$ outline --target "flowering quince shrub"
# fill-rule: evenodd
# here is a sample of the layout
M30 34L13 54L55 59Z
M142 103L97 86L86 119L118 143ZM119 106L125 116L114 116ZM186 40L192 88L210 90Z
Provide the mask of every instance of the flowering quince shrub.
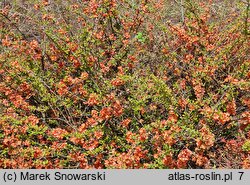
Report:
M250 2L246 0L232 2L215 0L205 1L185 0L183 6L176 1L164 0L84 0L78 1L26 0L9 0L1 2L0 17L0 168L99 168L151 168L155 169L172 168L250 168L250 97L249 14ZM180 9L185 10L182 17Z

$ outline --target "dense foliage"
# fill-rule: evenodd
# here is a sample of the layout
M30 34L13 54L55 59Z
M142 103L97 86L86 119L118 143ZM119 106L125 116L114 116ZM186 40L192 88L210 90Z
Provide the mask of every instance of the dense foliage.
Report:
M212 0L208 1L188 0L183 1L159 0L28 0L2 0L0 12L0 168L174 168L250 168L250 83L249 0L236 1L232 0Z

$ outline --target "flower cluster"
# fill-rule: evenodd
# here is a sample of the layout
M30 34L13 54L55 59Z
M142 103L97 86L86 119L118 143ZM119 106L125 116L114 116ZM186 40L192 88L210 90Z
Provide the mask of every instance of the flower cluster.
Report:
M180 4L173 0L170 4L163 0L138 1L128 0L107 0L59 1L9 0L0 2L0 150L0 168L98 168L153 168L157 169L170 168L250 168L250 109L249 82L250 78L249 45L249 1L208 1L190 0L183 3L184 14L180 17Z

